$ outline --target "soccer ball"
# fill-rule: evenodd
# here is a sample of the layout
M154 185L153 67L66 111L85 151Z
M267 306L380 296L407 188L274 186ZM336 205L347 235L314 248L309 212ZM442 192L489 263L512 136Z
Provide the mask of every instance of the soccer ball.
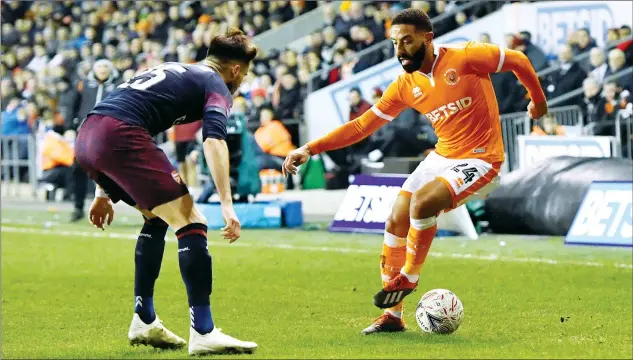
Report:
M418 304L416 310L416 320L422 331L431 333L450 334L457 330L463 321L464 314L463 305L457 296L449 290L443 289L434 289L424 294Z

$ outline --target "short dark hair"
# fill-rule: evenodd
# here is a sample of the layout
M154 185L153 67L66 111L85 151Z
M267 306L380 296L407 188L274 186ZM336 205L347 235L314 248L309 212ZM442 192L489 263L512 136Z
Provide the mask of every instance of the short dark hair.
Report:
M240 30L236 28L230 28L226 33L214 36L211 40L207 53L207 57L213 57L222 60L234 60L242 62L249 63L256 57L258 50L256 46L250 43L248 37Z
M399 13L393 18L392 25L413 25L417 30L421 30L427 32L433 32L433 27L431 21L428 15L423 11L419 9L408 8L404 10Z

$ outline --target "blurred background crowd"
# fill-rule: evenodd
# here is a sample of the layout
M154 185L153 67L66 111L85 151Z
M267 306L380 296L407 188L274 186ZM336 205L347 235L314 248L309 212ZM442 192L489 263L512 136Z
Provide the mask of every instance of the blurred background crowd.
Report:
M41 162L47 182L55 182L65 189L64 199L76 199L76 219L82 218L83 199L91 186L73 160L72 142L78 125L95 104L137 73L167 61L194 63L204 59L211 37L233 26L239 27L249 36L254 37L310 11L322 11L323 27L307 36L305 50L297 51L283 47L260 53L234 101L233 114L242 117L259 152L261 169L279 168L281 159L299 143L303 104L307 93L345 79L394 56L392 46L387 46L360 56L354 55L386 40L393 15L407 7L423 8L432 18L441 19L434 24L437 37L499 9L504 3L489 1L456 12L465 1L339 2L335 5L328 1L128 1L2 1L2 61L0 67L2 99L2 135L36 134L43 157ZM558 104L582 107L586 122L600 124L613 118L619 109L631 108L632 77L605 82L605 78L633 64L630 26L609 29L607 46L599 49L587 28L574 32L555 58L550 58L532 41L530 33L507 34L504 47L524 51L538 72L549 99L554 99L580 87L584 90ZM407 110L391 125L351 149L328 154L347 174L357 172L363 161L376 162L385 156L417 156L431 149L437 140L428 121L414 110ZM157 141L174 146L170 153L183 172L196 172L195 167L184 168L198 157L198 124L176 127ZM511 72L491 76L502 114L525 111L528 102L527 95ZM350 91L350 120L374 104L385 89L375 88L371 98L363 98L358 88ZM561 135L555 123L546 119L534 124L534 134ZM596 126L595 134L613 135L613 126ZM27 157L26 144L19 142L19 158ZM482 32L479 41L490 42L490 37ZM410 132L413 127L421 129L418 133Z

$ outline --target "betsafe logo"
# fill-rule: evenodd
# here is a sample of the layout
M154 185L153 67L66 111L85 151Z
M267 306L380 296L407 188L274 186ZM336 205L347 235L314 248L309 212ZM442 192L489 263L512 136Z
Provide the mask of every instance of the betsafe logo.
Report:
M608 4L594 4L586 5L581 2L577 5L557 6L537 6L537 21L536 44L546 51L546 53L556 53L557 47L566 43L569 35L574 31L581 28L586 28L590 30L591 36L601 40L605 39L608 28L613 27L615 23L614 17Z
M350 185L347 190L345 197L334 218L334 221L358 222L371 223L384 223L388 216L400 190L400 186L374 185Z
M633 246L633 224L633 184L629 182L613 183L597 182L592 184L583 201L574 220L566 239L567 243L586 243L606 245L614 245Z

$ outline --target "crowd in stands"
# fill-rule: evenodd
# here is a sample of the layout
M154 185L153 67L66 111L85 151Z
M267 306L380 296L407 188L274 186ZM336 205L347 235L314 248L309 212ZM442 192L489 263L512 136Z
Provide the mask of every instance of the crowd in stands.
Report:
M500 8L504 3L491 1L472 4L466 1L383 1L369 2L345 1L336 6L330 1L174 1L86 1L66 0L50 2L2 1L2 61L0 65L2 105L2 135L39 134L39 138L50 137L49 145L56 146L64 139L71 144L77 127L94 104L137 73L167 61L195 63L204 59L211 36L235 25L253 37L310 11L322 11L323 27L308 36L306 49L298 51L283 47L259 53L234 102L233 113L241 117L254 133L252 139L266 157L261 162L263 167L280 167L279 159L300 142L297 122L302 120L303 102L309 88L315 90L347 78L393 56L391 44L357 58L353 55L386 40L393 15L407 7L424 9L434 20L435 35L440 36ZM575 88L585 87L585 93L569 100L564 104L579 104L590 119L608 117L630 102L630 78L603 84L605 78L631 64L631 42L623 43L611 50L613 44L630 35L630 27L609 30L608 49L598 49L588 30L579 30L570 37L569 44L561 49L556 60L548 59L526 32L508 35L505 46L525 52L538 71L560 62L558 70L549 73L541 79L550 100ZM388 127L347 152L331 155L351 173L359 168L362 155L370 152L372 161L387 156L405 156L426 151L436 141L427 120L412 110L402 114L401 125ZM528 101L514 74L495 74L493 80L502 114L524 110ZM196 129L194 125L191 129L175 129L168 137L174 145L174 162L183 166L196 152ZM66 187L86 183L85 174L65 158L46 162L46 171L60 167L68 169L51 175ZM383 90L375 89L373 99L363 99L359 92L351 93L351 119L377 100ZM86 190L80 186L74 197L83 199L75 205L82 206ZM587 52L591 55L582 61L573 61L573 56ZM19 143L19 158L26 158L25 144ZM408 132L412 126L419 126L420 134ZM489 41L489 36L482 34L481 41Z
M633 105L633 75L622 72L633 67L633 41L631 35L631 29L627 24L617 28L608 29L606 45L598 48L589 30L585 28L577 30L569 36L567 43L559 47L556 58L549 60L541 48L532 42L530 33L507 34L505 47L524 52L540 75L540 80L548 100L557 107L568 106L580 106L584 121L584 127L579 134L593 135L616 136L619 132L625 155L632 140L625 124L621 123L621 131L616 131L616 118L620 110L626 116L630 116ZM491 75L501 114L524 112L529 101L525 90L519 83L512 72ZM533 135L565 135L567 131L553 116L547 116L533 123ZM480 41L489 42L488 34L482 34ZM576 90L576 95L567 95Z

